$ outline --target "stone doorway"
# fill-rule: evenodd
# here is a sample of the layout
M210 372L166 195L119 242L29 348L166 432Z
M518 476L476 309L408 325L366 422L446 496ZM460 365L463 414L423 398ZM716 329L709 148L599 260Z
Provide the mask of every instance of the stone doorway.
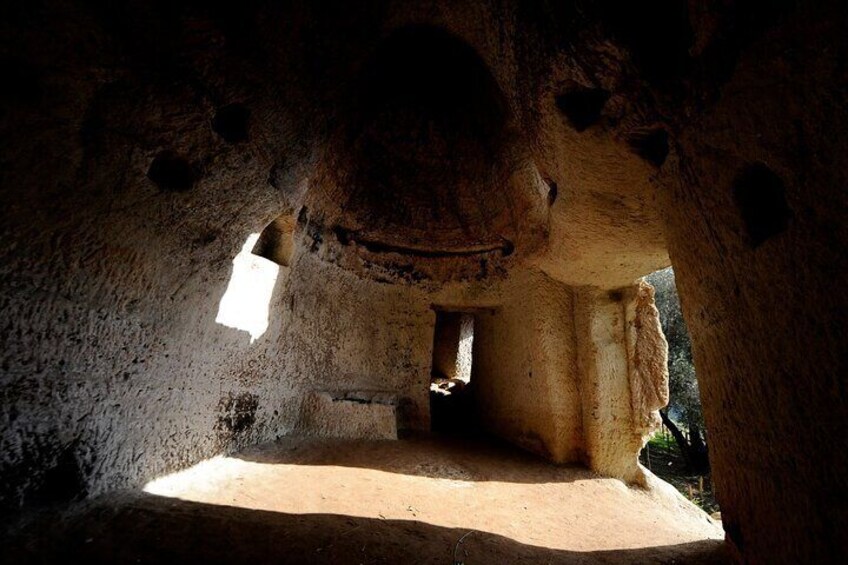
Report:
M475 426L473 394L474 388L471 380L474 343L474 314L469 312L436 310L430 383L430 403L431 431L452 434L463 434L472 431Z

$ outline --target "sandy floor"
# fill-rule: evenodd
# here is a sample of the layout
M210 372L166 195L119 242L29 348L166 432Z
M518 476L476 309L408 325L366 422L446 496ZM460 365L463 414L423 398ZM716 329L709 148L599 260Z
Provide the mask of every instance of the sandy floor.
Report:
M95 561L158 562L169 561L304 563L454 563L454 559L466 563L725 563L721 529L671 489L630 489L617 480L599 478L582 469L555 466L508 447L480 441L418 438L394 442L291 439L255 448L230 457L219 457L150 483L143 493L114 495L94 501L65 518L27 528L8 548L17 560L36 557L61 561L70 554Z

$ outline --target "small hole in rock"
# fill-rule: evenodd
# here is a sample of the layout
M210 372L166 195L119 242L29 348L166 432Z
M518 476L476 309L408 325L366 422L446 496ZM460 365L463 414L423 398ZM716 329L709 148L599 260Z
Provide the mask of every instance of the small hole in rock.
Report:
M548 205L551 206L554 204L558 196L558 186L556 182L550 179L544 179L548 187L548 196L547 194Z
M629 144L635 153L655 166L660 167L665 161L669 152L669 137L667 131L661 128L647 130L631 133L628 139Z
M34 493L31 502L38 505L45 505L68 502L85 496L87 492L86 485L82 470L73 452L73 447L68 447L59 456L54 466L45 473L39 486Z
M196 181L196 173L190 163L185 159L170 151L163 151L156 156L150 166L147 175L150 180L154 182L162 192L184 192L190 190Z
M332 229L333 233L335 234L338 241L343 245L349 245L351 240L350 235L348 231L340 226L334 226Z
M249 126L250 110L246 107L240 104L228 104L218 109L216 114L212 121L212 126L213 130L229 143L235 143L248 140L249 136Z
M604 89L594 88L581 88L562 94L556 98L556 105L566 116L574 128L580 133L599 121L604 106L609 98L610 93Z
M785 186L781 178L764 164L756 163L748 166L739 173L733 185L733 192L749 237L753 247L757 247L770 238L786 230L792 215L785 198Z
M695 38L690 18L689 3L676 0L653 0L649 2L623 2L616 0L604 0L597 2L603 18L610 27L613 34L628 50L648 81L659 82L684 76L691 63L690 50Z

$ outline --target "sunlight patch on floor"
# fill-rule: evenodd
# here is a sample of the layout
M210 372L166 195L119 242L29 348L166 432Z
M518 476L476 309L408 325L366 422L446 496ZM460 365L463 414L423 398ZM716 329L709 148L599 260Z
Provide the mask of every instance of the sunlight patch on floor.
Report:
M410 474L356 466L254 462L234 457L215 457L186 470L151 481L144 489L148 493L187 501L293 514L333 514L377 519L421 521L436 526L489 532L508 537L518 542L557 549L584 551L627 549L684 543L723 536L721 530L690 513L674 513L674 504L658 504L655 493L629 488L618 480L596 478L584 470L550 466L551 479L537 476L525 483L454 478L442 468L438 477L426 476L427 457Z

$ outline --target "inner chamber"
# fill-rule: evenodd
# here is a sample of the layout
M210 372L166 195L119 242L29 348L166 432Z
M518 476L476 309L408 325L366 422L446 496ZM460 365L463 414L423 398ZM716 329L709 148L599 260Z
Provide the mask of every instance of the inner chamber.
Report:
M383 255L414 257L426 261L447 262L486 257L497 261L531 252L544 240L547 227L547 189L517 133L509 107L494 77L476 52L461 40L437 27L413 26L400 29L385 39L359 69L346 104L340 111L341 118L311 184L307 199L308 221L333 233L339 242L374 260Z

